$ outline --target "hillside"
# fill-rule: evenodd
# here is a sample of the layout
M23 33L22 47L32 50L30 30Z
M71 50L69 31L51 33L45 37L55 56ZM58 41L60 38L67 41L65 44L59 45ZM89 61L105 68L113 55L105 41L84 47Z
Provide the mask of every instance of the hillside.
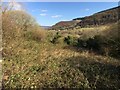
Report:
M106 10L93 14L93 15L80 18L76 18L70 21L66 21L62 22L64 21L59 22L51 27L51 29L57 30L56 29L64 30L62 29L72 29L76 27L90 27L95 26L108 24L117 22L119 18L118 15L119 15L118 11L120 8L120 7L116 7L114 8L113 8Z
M77 25L78 22L80 22L80 20L73 20L71 21L62 21L57 23L48 29L60 30L69 29L76 27L74 26Z
M119 18L118 15L119 15L118 10L119 8L120 10L120 7L117 7L110 9L96 13L90 16L85 17L81 18L73 19L76 20L83 20L77 24L77 26L84 27L94 26L99 25L103 25L117 22Z

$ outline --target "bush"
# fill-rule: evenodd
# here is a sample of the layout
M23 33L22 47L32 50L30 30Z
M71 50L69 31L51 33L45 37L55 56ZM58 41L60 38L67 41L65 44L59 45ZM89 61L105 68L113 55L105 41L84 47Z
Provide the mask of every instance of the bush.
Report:
M113 39L109 39L108 42L109 46L109 50L108 55L112 57L119 58L120 58L120 38L111 38Z
M80 39L80 37L77 41L77 45L76 46L80 48L85 48L87 44L86 45L86 40Z
M59 33L58 31L50 42L54 44L58 43L58 40L61 36Z
M27 13L23 11L8 11L10 12L6 12L2 17L3 30L4 28L5 30L9 28L10 29L16 29L19 30L17 29L24 30L31 29L33 27L37 25L37 24L34 18Z
M42 39L40 38L43 37L43 33L40 33L43 31L39 31L40 29L40 27L37 23L34 18L24 11L9 11L5 13L4 14L2 17L2 24L3 28L2 26L3 32L3 41L8 43L9 42L11 41L9 40L13 40L17 39L22 38L22 37L24 33L28 35L29 37L30 35L32 39L33 37L36 41L36 39L38 40Z
M68 44L69 46L71 42L71 37L69 36L64 38L64 42Z
M78 38L76 46L79 48L87 49L87 50L96 52L100 54L103 54L104 52L103 47L104 49L107 45L106 39L103 39L105 38L99 35L97 35L92 38L93 37L91 37L87 39L84 39Z
M119 55L120 51L120 38L119 37L115 38L117 37L108 38L104 36L98 35L94 36L93 38L89 38L86 40L84 39L80 39L80 37L77 41L77 42L76 46L80 48L87 49L87 50L95 52L99 54L113 57L118 58L120 58L120 53Z
M90 50L96 51L100 51L102 46L102 40L100 36L94 36L93 38L89 38L86 42L87 44L87 48Z
M120 51L120 34L119 36L120 32L120 29L119 31L120 25L119 26L120 22L119 20L117 23L111 25L108 29L109 30L107 30L103 32L104 38L105 36L107 40L106 43L107 41L108 54L109 56L117 58L120 58L120 53L119 55Z
M68 36L64 38L64 42L68 44L69 45L76 46L77 42L76 38L71 36Z
M25 38L32 40L30 39L37 41L43 41L45 38L45 31L41 30L31 30L29 31L28 31L24 33L24 37L27 37Z

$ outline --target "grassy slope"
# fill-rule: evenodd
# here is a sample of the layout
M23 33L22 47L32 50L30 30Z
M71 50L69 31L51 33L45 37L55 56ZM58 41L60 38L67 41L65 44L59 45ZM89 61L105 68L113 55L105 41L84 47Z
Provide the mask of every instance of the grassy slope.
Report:
M61 44L54 45L50 43L47 41L42 42L38 42L33 40L28 40L23 37L19 38L17 38L13 40L9 41L9 43L4 46L5 51L6 49L6 55L2 58L4 59L3 66L4 75L3 78L3 85L6 87L10 87L14 88L19 87L32 87L30 88L39 87L70 87L91 88L97 88L101 87L106 88L106 87L113 88L119 88L119 82L120 84L119 76L118 72L120 68L120 64L119 60L110 57L106 57L98 55L96 55L93 53L89 53L86 51L82 52L78 52L75 50L69 48L65 48L66 45L59 43ZM71 32L65 31L61 32L63 36L66 36L66 32L68 34L75 35L75 31L69 31ZM85 29L84 27L84 31L89 30L95 30L96 28L89 29ZM48 31L48 35L51 32L51 34L56 32L55 31ZM76 33L79 31L81 30L76 30Z

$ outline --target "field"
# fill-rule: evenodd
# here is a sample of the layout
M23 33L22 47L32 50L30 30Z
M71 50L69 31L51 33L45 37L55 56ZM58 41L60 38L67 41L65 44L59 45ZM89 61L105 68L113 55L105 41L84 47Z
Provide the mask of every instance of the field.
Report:
M116 8L110 10L109 15L106 13L99 14L99 13L89 17L82 18L81 23L77 21L78 24L70 26L73 21L69 21L59 24L58 22L59 29L51 29L46 30L40 26L34 18L24 10L16 10L12 9L9 5L8 7L3 7L2 16L2 48L0 52L2 55L2 62L0 62L0 73L0 78L2 78L2 89L18 89L23 88L27 89L38 88L78 88L82 90L87 89L93 90L104 89L113 89L117 90L120 89L120 49L120 36L118 35L120 32L119 30L120 26L117 26L120 22L117 18L116 13ZM48 10L43 10L41 15L46 16L45 12ZM62 17L61 15L57 15L50 18ZM66 25L65 28L60 25ZM85 22L88 20L90 22ZM80 24L83 22L85 24ZM66 26L69 24L69 27ZM99 18L97 21L97 17ZM111 21L110 23L107 21ZM114 12L111 11L114 10ZM85 19L85 21L82 20Z
M120 80L119 79L120 73L119 75L120 64L119 59L108 56L97 54L94 52L90 52L89 50L85 50L79 49L73 46L64 43L64 37L69 36L67 35L79 38L79 32L81 36L82 37L88 36L86 38L95 36L99 31L99 34L107 30L109 26L110 25L104 26L103 26L88 28L83 28L74 30L70 30L56 31L52 30L46 31L42 30L41 35L45 34L46 35L41 37L44 39L42 40L38 38L31 38L29 37L29 33L24 33L28 31L20 31L18 34L15 30L15 32L11 32L13 36L6 32L4 37L3 38L4 43L3 54L3 87L6 88L39 88L43 87L50 88L50 87L55 88L61 87L68 88L89 88L93 89L100 88L113 88L118 89L119 87ZM59 32L60 37L57 42L51 44L51 40L55 37L57 32ZM6 38L6 34L9 34L9 38L8 35ZM24 36L22 35L25 34Z

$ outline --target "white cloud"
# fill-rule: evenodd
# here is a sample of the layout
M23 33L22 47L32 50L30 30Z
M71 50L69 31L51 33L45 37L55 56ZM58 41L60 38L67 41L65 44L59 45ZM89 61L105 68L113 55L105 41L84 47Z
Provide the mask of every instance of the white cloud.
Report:
M91 10L87 8L88 9L84 9L87 11Z
M45 9L35 9L31 11L33 12L37 11L38 13L39 11L44 13L45 12L49 11Z
M42 10L41 11L41 12L45 12L49 11L44 9Z
M44 13L41 13L40 16L46 16L48 14Z
M54 18L59 18L63 16L61 15L55 15L50 17Z

